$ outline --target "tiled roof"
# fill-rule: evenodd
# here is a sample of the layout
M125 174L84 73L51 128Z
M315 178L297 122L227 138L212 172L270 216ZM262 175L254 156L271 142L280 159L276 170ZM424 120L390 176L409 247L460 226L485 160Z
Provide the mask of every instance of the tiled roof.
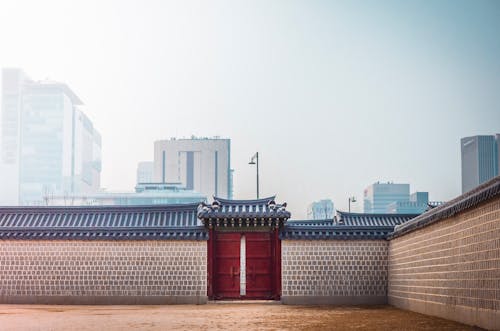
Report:
M400 224L404 223L418 216L420 214L376 214L352 213L337 211L337 223L348 226L389 226L393 227Z
M273 197L254 200L230 200L214 197L214 202L210 205L202 203L198 209L198 217L203 220L226 219L250 220L255 219L269 218L286 220L290 217L290 213L286 209L286 203L280 204L276 204Z
M385 239L388 234L392 232L393 227L383 227L343 226L339 225L327 226L317 226L291 225L287 224L281 232L279 237L282 239L292 239L327 240L331 239L344 240L371 239Z
M175 239L206 240L208 236L205 229L198 224L196 213L198 204L187 204L183 205L131 206L123 206L33 207L0 207L0 239L149 239Z
M411 214L373 214L351 213L337 211L337 215L334 219L318 220L289 220L279 236L283 239L299 239L322 240L332 239L343 240L374 239L385 239L394 230L394 226L408 221L419 215Z
M472 190L448 202L429 210L407 223L396 226L394 233L390 235L389 239L395 238L407 233L453 216L460 212L476 206L495 197L500 196L500 176L497 176Z

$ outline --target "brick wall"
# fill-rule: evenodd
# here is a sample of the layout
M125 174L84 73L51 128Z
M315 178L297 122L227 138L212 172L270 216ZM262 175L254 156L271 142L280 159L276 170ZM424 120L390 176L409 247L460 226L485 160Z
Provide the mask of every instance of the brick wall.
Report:
M389 303L398 307L492 329L500 329L500 197L488 202L428 226L391 240L389 250L389 278L388 297Z
M122 241L28 240L1 240L0 245L0 303L114 304L204 303L207 299L206 286L207 255L206 250L206 241Z
M378 304L387 302L387 280L388 276L387 263L387 256L388 242L384 240L282 240L282 302L289 304Z

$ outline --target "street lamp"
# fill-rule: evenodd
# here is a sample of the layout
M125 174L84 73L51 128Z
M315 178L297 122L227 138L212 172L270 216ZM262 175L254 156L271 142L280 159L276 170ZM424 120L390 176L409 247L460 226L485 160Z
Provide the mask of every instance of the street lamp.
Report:
M356 199L353 195L351 198L350 196L348 200L349 202L349 212L351 212L351 202L354 202L352 203L356 202Z
M248 163L251 165L256 165L256 181L257 187L256 185L257 193L257 199L259 199L259 156L257 151L251 158L250 162Z

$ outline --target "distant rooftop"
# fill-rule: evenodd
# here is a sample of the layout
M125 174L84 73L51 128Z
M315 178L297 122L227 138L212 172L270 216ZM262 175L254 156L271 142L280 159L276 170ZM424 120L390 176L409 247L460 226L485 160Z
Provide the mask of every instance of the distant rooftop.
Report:
M168 139L161 139L161 140L165 141L170 141L189 140L231 140L228 138L224 138L219 136L205 137L200 137L193 135L189 137L183 137L179 138L177 137L172 137Z
M206 198L202 193L190 190L167 189L165 190L140 190L136 192L119 192L107 191L92 193L83 193L71 195L57 195L51 196L51 199L58 200L84 199L90 200L97 199L130 198L128 199L137 198L166 198L164 199L173 198L190 198L205 202Z
M76 105L84 105L83 101L79 98L76 94L67 84L59 82L47 80L41 81L30 81L26 84L26 88L27 88L33 91L40 91L52 89L58 89L68 96L72 102Z
M135 188L136 193L137 192L146 192L169 191L173 191L175 192L180 191L184 191L191 192L191 190L188 190L182 183L178 182L164 182L166 183L158 182L138 182Z

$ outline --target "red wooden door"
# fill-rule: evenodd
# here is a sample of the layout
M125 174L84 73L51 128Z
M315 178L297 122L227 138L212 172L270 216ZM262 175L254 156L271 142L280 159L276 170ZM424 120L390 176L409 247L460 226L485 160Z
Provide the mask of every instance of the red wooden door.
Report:
M216 233L215 248L216 263L215 267L214 288L214 293L216 298L240 298L240 251L241 233Z
M246 298L252 299L253 298L269 299L273 297L272 270L272 249L271 234L262 232L250 232L245 233L246 245Z

